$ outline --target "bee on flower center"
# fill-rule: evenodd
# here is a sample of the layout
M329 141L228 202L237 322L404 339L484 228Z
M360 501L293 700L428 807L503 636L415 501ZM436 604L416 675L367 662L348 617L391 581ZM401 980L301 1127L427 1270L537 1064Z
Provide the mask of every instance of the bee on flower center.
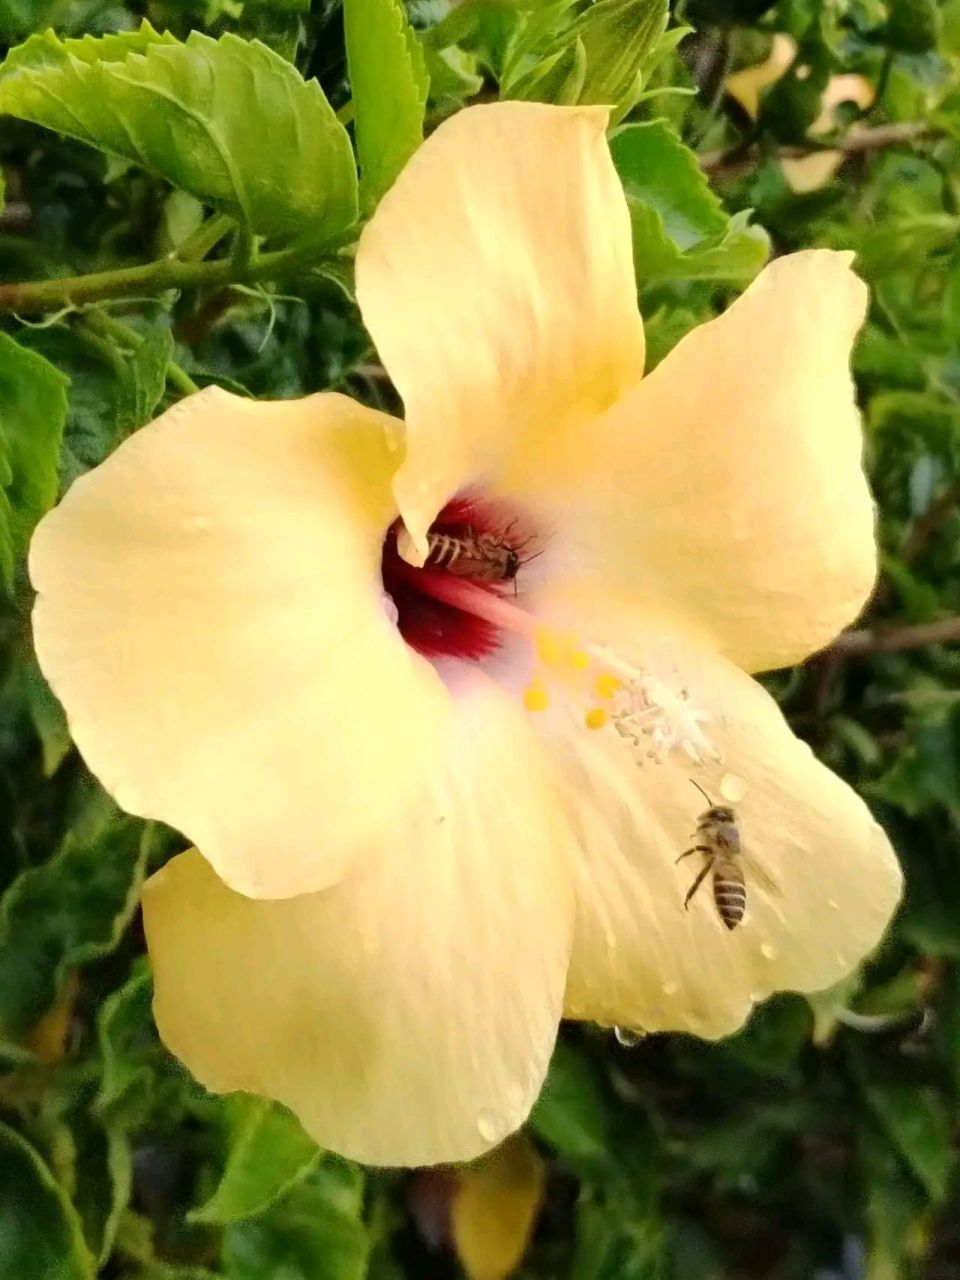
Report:
M523 559L521 555L523 548L512 545L509 539L510 527L500 536L478 533L468 525L462 534L456 535L434 531L427 534L428 551L424 564L428 567L442 569L455 576L490 582L515 582L521 566L536 557L532 556Z
M746 906L746 887L745 864L773 892L777 892L774 883L743 851L739 826L734 809L730 806L714 804L700 786L691 779L692 784L701 792L709 807L698 817L694 845L679 855L677 862L692 854L701 853L705 861L686 894L683 905L686 910L706 876L712 873L713 898L720 919L729 931L735 929L742 921Z

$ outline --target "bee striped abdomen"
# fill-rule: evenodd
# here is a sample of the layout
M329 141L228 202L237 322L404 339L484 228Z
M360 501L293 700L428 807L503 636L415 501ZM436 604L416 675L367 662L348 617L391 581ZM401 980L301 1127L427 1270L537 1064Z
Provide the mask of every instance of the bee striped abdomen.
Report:
M435 567L451 569L456 562L465 548L463 539L435 532L428 534L428 553L424 564Z
M728 859L716 860L713 870L713 894L717 911L724 925L731 930L738 926L744 917L746 903L746 892L744 874L738 862Z

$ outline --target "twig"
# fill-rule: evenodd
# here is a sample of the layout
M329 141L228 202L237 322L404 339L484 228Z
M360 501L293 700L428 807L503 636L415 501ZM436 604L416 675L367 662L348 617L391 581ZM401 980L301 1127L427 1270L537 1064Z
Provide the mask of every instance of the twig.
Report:
M65 277L0 285L0 313L27 314L56 310L69 305L79 306L107 299L196 286L224 286L234 283L249 283L262 279L271 279L300 270L321 260L324 251L312 245L294 245L289 248L263 254L245 266L227 258L205 261L183 261L167 258L132 267L120 268L73 277Z
M829 652L848 655L916 649L939 644L960 643L960 617L950 617L936 622L875 630L871 629L857 629L842 633L830 647Z
M771 153L778 159L801 158L824 151L839 151L846 155L861 154L904 143L912 143L934 135L934 127L924 122L908 122L883 125L868 129L861 126L852 129L842 138L832 141L826 140L804 145L789 144L778 147ZM715 175L730 176L749 168L756 157L751 151L744 155L742 144L728 151L706 153L699 157L701 167L707 172Z

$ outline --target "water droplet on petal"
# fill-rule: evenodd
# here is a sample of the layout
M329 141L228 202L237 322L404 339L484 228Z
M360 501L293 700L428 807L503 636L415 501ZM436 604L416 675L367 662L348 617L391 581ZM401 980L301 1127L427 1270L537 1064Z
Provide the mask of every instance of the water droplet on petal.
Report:
M607 951L613 951L617 944L617 940L615 932L611 929L607 929L605 935L605 940Z
M832 899L826 899L826 904L828 908L835 910L839 910L839 905L836 900Z
M719 783L719 789L723 798L731 804L737 804L743 799L747 792L747 785L744 779L732 773L724 773Z
M748 997L751 1003L755 1004L761 1001L765 998L763 992L755 990L753 990L748 993Z
M667 996L673 996L677 994L679 990L679 983L672 981L663 983L661 989L663 994Z
M494 1142L505 1133L506 1126L502 1117L490 1110L483 1110L477 1115L477 1128L482 1138L487 1141Z
M645 1033L639 1030L635 1030L617 1025L614 1028L614 1034L615 1038L620 1045L628 1049L636 1047L644 1037Z
M769 942L761 944L760 948L761 954L768 960L773 960L777 958L778 952L776 947Z

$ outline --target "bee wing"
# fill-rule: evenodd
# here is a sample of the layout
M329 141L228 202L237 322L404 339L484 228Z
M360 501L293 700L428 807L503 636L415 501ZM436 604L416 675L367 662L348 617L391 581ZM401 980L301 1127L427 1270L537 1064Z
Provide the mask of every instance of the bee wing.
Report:
M782 896L782 891L778 885L755 858L745 852L742 856L744 864L749 873L750 877L775 896Z

